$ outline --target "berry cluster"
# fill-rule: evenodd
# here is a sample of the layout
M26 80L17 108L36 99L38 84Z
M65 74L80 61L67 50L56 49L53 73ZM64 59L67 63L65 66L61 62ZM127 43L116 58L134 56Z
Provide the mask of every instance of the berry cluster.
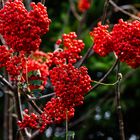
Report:
M125 62L132 67L135 68L139 66L140 66L140 22L138 21L133 21L132 23L124 22L123 20L119 20L119 23L115 25L111 33L112 38L113 42L113 49L120 60L120 61Z
M105 56L112 51L112 37L107 29L110 27L107 25L101 25L101 22L99 22L98 25L98 27L94 28L94 29L91 33L90 31L90 35L94 38L94 41L95 45L93 47L94 51L100 55L101 56Z
M48 65L52 65L53 64L58 65L62 65L66 63L69 63L74 64L77 60L81 58L81 56L79 56L79 53L83 50L85 45L84 44L82 40L76 40L77 36L75 32L71 32L68 34L64 34L62 35L62 39L58 39L58 42L57 40L56 44L61 46L62 44L63 50L57 51L54 52L49 54L50 61L48 61Z
M14 50L15 52L24 51L29 54L32 51L34 51L38 49L41 42L40 36L44 34L49 30L50 20L46 11L46 8L40 3L39 2L36 6L33 2L31 5L33 8L29 13L25 8L23 4L20 0L14 0L13 2L11 1L6 2L6 3L3 9L0 10L0 34L2 34L8 46Z
M50 72L50 75L51 81L54 87L54 91L56 92L56 96L62 98L63 102L67 108L70 106L74 107L75 106L82 104L83 102L84 97L83 97L85 93L87 93L91 87L90 83L91 81L91 80L87 72L87 68L86 67L74 68L75 67L71 64L67 64L69 65L61 65L63 66L53 68Z
M24 127L29 127L35 129L39 128L38 127L38 122L39 118L38 117L35 113L31 113L29 116L28 111L27 108L24 112L26 113L23 115L24 118L22 122L20 121L17 122L17 123L21 129L26 128Z
M90 4L89 0L79 0L78 3L78 8L80 12L84 12L89 9L91 4Z
M73 107L70 106L68 109L63 102L63 100L61 98L57 97L58 98L53 98L45 105L44 110L40 118L41 118L41 123L40 127L41 125L40 130L41 132L45 130L46 126L50 125L48 124L56 123L60 123L64 121L65 119L66 121L66 112L69 120L71 118L74 116L74 111L75 111Z
M10 61L7 61L6 65L6 69L8 73L11 77L11 80L17 81L18 80L21 80L21 78L19 79L19 77L17 76L21 75L22 72L24 68L26 61L26 60L25 56L23 52L20 52L18 55L17 57L17 55L13 56L8 60Z
M140 64L140 26L140 22L138 21L134 21L130 23L126 22L125 22L121 19L120 19L118 24L114 25L114 26L111 32L108 32L107 27L108 29L108 26L99 24L98 27L93 30L90 34L94 39L95 40L95 44L92 48L96 51L95 52L102 56L106 56L109 52L114 51L120 60L121 61L126 63L132 67L135 68L139 66Z
M9 61L13 51L8 49L7 48L7 47L3 45L4 46L0 46L0 68L7 66L7 62Z
M74 107L79 105L83 103L84 98L84 94L88 92L91 87L90 82L92 81L87 73L87 68L85 67L78 68L74 68L71 63L67 65L61 65L63 66L53 68L50 72L50 75L51 81L54 87L54 91L56 92L56 97L51 99L45 106L43 110L43 113L39 116L38 125L41 133L42 132L43 132L48 125L55 123L59 123L65 120L66 118L66 112L69 120L71 118L74 116L74 111L75 111ZM19 126L22 126L22 128L29 127L28 123L32 124L30 121L32 120L28 118L29 119L23 119ZM27 117L31 117L31 118L33 117L29 116Z

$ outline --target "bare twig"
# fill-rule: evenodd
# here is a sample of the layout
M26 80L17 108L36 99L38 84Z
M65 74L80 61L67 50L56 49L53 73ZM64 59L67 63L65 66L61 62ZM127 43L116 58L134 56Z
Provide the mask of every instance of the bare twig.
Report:
M103 82L107 77L114 69L116 66L118 62L118 60L117 58L115 62L112 66L107 72L99 81L99 82ZM101 84L98 83L94 85L86 95L96 88Z
M116 94L115 98L116 96L116 106L119 122L120 135L120 139L122 140L125 140L124 125L122 111L122 109L120 101L120 83L119 81L116 85L116 89L115 90ZM121 79L121 74L119 73L120 67L120 63L118 63L117 66L116 74L117 76L117 80L120 81Z
M69 0L70 4L70 7L73 14L78 21L82 20L81 19L81 18L77 12L75 8L75 6L73 2L73 0Z
M92 50L93 46L91 46L87 51L83 57L75 64L75 67L79 68L84 62L86 59L92 55L93 55L94 52L92 51L93 49ZM92 53L91 54L91 52L92 52Z
M103 25L104 25L106 21L107 13L109 2L109 0L106 0L104 6L103 14L102 19L101 21Z
M130 13L126 11L120 7L115 3L111 0L109 0L109 3L118 10L125 14L129 16L133 19L138 20L140 21L140 18L136 16L135 15Z
M46 0L41 0L41 2L44 6L46 1Z
M39 136L40 131L38 130L37 130L31 135L30 140L34 139L38 134Z
M40 100L46 98L51 97L55 95L55 93L52 93L38 97L34 97L28 96L29 98L29 100Z
M14 88L4 77L0 75L0 81L8 87L12 92L17 93L17 88ZM29 102L38 113L41 114L42 112L38 106L37 106L35 102L31 101L29 101ZM24 94L24 95L26 98L28 102L29 98L27 94ZM17 96L16 98L18 98ZM22 117L21 116L21 118L22 118Z

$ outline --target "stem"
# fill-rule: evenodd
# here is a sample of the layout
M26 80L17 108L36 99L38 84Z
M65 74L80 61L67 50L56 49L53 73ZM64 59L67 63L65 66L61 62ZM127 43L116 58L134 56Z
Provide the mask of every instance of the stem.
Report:
M42 114L43 111L39 108L35 102L31 100L29 100L30 98L27 94L24 94L24 95L27 100L28 101L30 101L29 102L31 105L36 111L37 112L40 114Z
M68 110L66 108L66 140L68 140Z
M73 0L69 0L71 10L73 14L78 21L80 21L81 18L77 12L75 6L73 2Z
M108 86L112 86L116 85L119 81L118 79L116 82L112 83L104 83L97 81L93 80L92 82L96 83L97 84Z
M28 96L29 98L29 100L38 100L50 97L55 95L55 93L49 93L51 94L44 95L40 97L34 97Z
M8 87L11 91L15 93L16 97L17 101L19 97L16 95L18 95L17 88L13 88L13 87L4 77L0 75L0 81ZM36 111L40 114L42 114L42 110L37 106L35 102L31 101L29 101L29 102ZM25 96L27 100L29 100L29 96L26 94L23 95ZM19 104L18 102L17 105ZM20 113L19 111L18 113ZM21 118L23 117L19 117ZM20 110L20 107L19 108ZM20 116L20 115L19 114L19 116ZM20 119L20 120L21 120L22 119Z
M105 75L99 80L100 83L103 82L114 69L116 66L118 62L118 60L117 58L115 62ZM86 95L92 91L92 90L96 88L101 84L98 83L94 85L89 91Z
M10 110L9 113L9 134L8 138L9 136L8 140L13 140L13 128L12 125L13 127L12 122L13 119L12 114L12 110ZM9 109L13 104L13 98L9 97Z
M41 0L41 2L44 6L46 1L46 0Z
M103 14L102 19L101 21L104 26L106 19L107 15L107 11L109 3L109 0L106 0L104 6Z
M9 136L8 131L8 111L9 101L9 97L7 93L5 93L5 92L9 92L7 91L4 92L4 93L5 97L4 95L4 113L3 120L4 118L3 129L4 129L3 134L3 139L6 140L8 139L8 134Z
M87 51L85 55L75 64L75 67L79 68L84 62L86 59L87 58L91 56L91 55L95 52L91 53L93 46L93 44Z
M119 122L120 135L120 139L123 140L125 140L124 125L122 111L122 109L120 101L120 78L121 78L119 73L120 69L120 61L117 65L116 76L117 76L117 80L119 81L116 85L116 90L115 88L116 92L116 105L117 111Z
M127 15L134 19L139 20L140 22L140 18L126 11L120 7L115 3L111 0L109 0L109 3L118 10Z

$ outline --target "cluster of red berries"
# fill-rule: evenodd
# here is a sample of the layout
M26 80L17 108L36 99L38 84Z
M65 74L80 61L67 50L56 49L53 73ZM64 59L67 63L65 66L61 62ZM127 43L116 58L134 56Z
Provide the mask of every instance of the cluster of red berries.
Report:
M6 69L8 73L11 77L11 80L17 80L21 80L21 78L19 79L18 75L19 76L20 76L22 72L25 65L26 60L25 56L23 52L19 52L21 53L17 56L16 55L10 58L9 61L7 61L6 65Z
M80 69L74 67L72 64L67 64L69 65L63 65L59 67L56 67L51 70L50 71L50 75L51 81L54 87L54 92L55 90L56 96L62 98L63 102L64 103L66 107L72 106L73 107L79 105L83 103L84 95L84 94L88 92L91 87L90 83L91 81L91 80L87 72L87 68L83 66L79 68Z
M112 50L112 37L107 29L110 27L107 25L101 25L101 22L99 22L98 25L98 27L94 28L93 32L90 32L90 34L94 39L94 44L93 48L95 52L99 54L101 56L105 56L111 52Z
M84 12L88 10L90 8L91 4L89 0L78 0L78 8L80 12Z
M33 8L34 9L29 12L27 11L24 6L21 0L14 0L13 2L11 1L6 2L6 3L3 9L0 10L0 34L2 34L4 39L5 39L7 45L15 51L15 52L24 51L27 53L29 53L38 49L41 42L40 36L46 33L49 29L50 22L51 22L49 18L45 7L40 3L39 2L36 6L33 2L31 5Z
M9 61L13 51L10 49L11 50L7 49L7 47L3 45L4 46L0 46L0 68L7 66L7 62Z
M125 22L121 19L120 19L118 24L114 25L114 26L111 32L108 31L108 26L99 24L98 27L93 30L90 34L94 39L95 43L95 44L93 47L94 51L100 55L102 56L106 56L109 53L113 51L117 55L120 60L121 61L126 63L132 67L135 68L139 66L140 66L140 27L140 22L138 21L129 22Z
M54 90L56 93L56 97L51 99L45 106L43 110L43 113L39 116L38 125L41 133L42 132L43 132L48 125L55 123L59 123L64 121L65 119L66 121L66 114L69 120L71 118L74 116L74 111L75 111L74 107L82 104L84 99L84 94L88 92L91 87L90 82L92 81L87 73L87 68L83 66L83 67L78 68L74 68L71 63L67 65L63 65L59 67L55 67L51 70L50 71L50 77L53 87L54 85ZM32 124L29 120L31 119L23 119L19 126L22 126L22 128L29 127L28 123ZM29 116L27 117L31 117L31 118L33 117Z
M17 123L21 129L26 128L24 127L29 127L35 129L39 128L38 127L38 122L39 118L35 113L31 113L29 116L28 111L26 108L24 112L25 114L23 116L24 118L22 122L20 121L17 122Z
M113 49L120 60L120 61L125 62L132 67L135 68L139 66L140 66L140 21L134 21L130 23L126 22L122 21L124 20L119 20L119 23L115 25L111 33L112 38L113 42Z
M45 105L43 113L42 113L40 118L41 118L40 132L43 132L48 125L51 124L56 123L54 124L59 123L60 123L64 121L65 119L66 121L66 114L69 120L71 118L74 116L74 111L75 111L73 107L71 105L68 109L65 105L62 99L58 97L57 98L53 98Z
M66 63L70 63L72 64L76 63L77 60L81 58L81 56L79 54L84 48L85 45L84 45L83 41L78 39L77 41L76 37L77 39L77 36L75 32L71 32L68 34L64 34L62 35L62 39L57 39L59 40L55 43L59 46L59 45L62 46L63 49L58 48L58 52L57 49L55 52L48 54L49 60L51 61L48 61L48 65L52 65L53 64L58 65L62 65Z

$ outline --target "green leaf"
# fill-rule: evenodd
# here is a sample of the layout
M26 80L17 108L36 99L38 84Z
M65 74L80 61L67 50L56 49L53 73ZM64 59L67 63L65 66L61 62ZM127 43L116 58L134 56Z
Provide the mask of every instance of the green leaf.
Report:
M39 76L40 78L41 75L40 70L35 70L37 71L32 71L28 72L28 77L35 76Z
M40 85L42 84L42 80L33 80L28 82L30 83L30 84L39 86Z

